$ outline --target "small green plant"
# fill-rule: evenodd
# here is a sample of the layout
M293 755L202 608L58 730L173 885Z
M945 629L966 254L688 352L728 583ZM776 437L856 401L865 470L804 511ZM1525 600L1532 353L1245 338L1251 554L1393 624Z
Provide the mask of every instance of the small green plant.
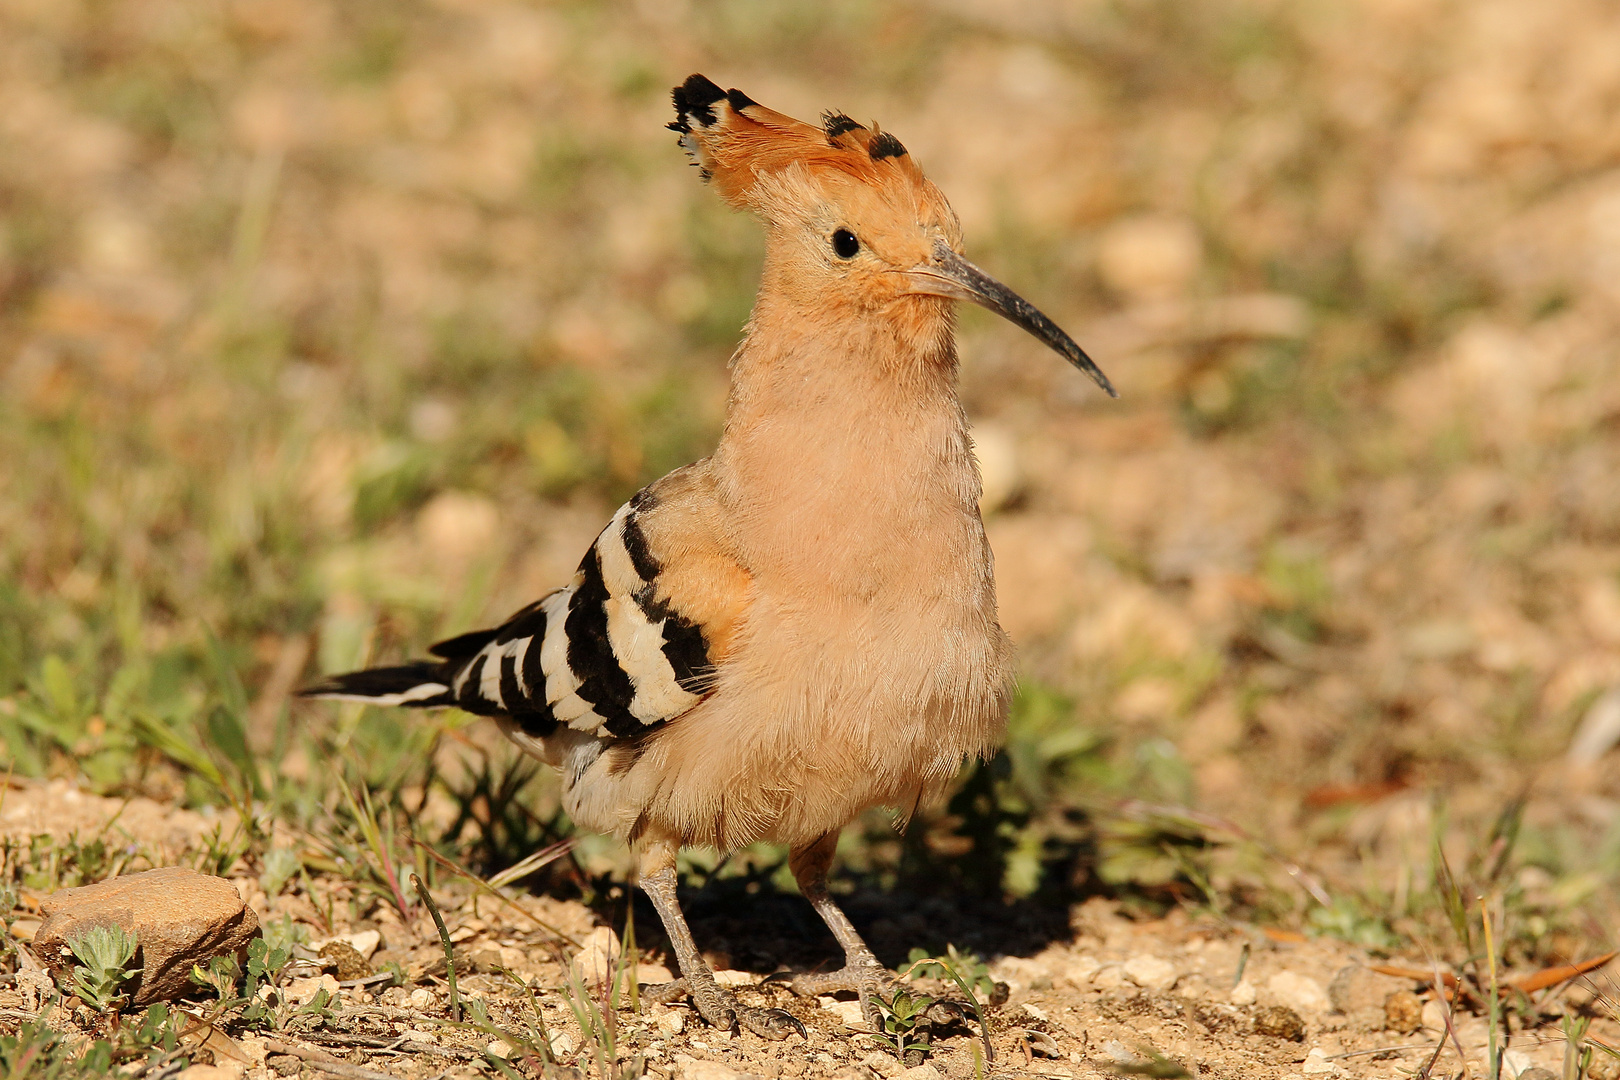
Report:
M496 1025L490 1017L484 1002L474 999L467 1002L468 1023L454 1026L468 1027L505 1042L517 1056L530 1058L537 1067L536 1072L550 1074L553 1063L549 1042L543 1019L540 1020L540 1039L536 1041ZM486 1062L508 1080L523 1080L505 1059L486 1049L485 1054ZM526 983L507 972L517 982L529 993L533 1005L533 995ZM539 1016L537 1003L534 1012Z
M890 1049L904 1065L919 1065L928 1053L928 1040L917 1030L935 999L927 995L915 994L897 985L889 998L874 994L873 1001L879 1012L882 1028L874 1037Z
M1561 1024L1565 1039L1565 1050L1562 1070L1563 1080L1582 1080L1588 1075L1594 1056L1593 1047L1586 1042L1586 1036L1592 1017L1580 1016L1567 1012L1563 1015Z
M138 1024L129 1025L125 1030L135 1049L149 1051L149 1060L158 1061L165 1055L172 1055L177 1048L180 1025L188 1018L183 1012L170 1008L166 1002L154 1002L149 1006Z
M913 948L908 956L909 972L914 977L934 978L965 982L972 993L981 993L987 998L995 993L995 981L989 973L987 966L978 955L970 952L959 952L953 944L948 944L945 956L934 959L922 948Z
M409 880L424 906L428 909L437 930L445 956L448 993L450 1002L450 1011L452 1020L457 1022L461 1021L461 1004L457 986L454 949L440 911L418 875L412 873Z
M194 963L189 976L192 983L212 989L222 1007L234 999L236 987L242 975L242 969L233 953L211 958L206 969Z
M358 797L342 775L334 774L339 790L364 842L364 852L370 856L372 872L386 890L384 894L395 906L401 917L408 920L412 917L411 905L405 896L393 854L395 836L392 816L387 814L379 815L373 801L370 787L362 780L358 785Z
M617 1016L623 961L622 955L620 965L611 977L601 985L601 1002L593 998L578 965L570 965L569 984L559 989L575 1018L585 1038L589 1043L601 1077L609 1077L618 1059Z
M78 963L73 970L69 989L90 1007L101 1013L115 1012L126 1001L118 988L133 974L126 970L136 951L137 943L135 934L113 925L94 926L81 936L68 940L69 947Z
M284 1030L311 1030L321 1026L327 1021L335 1019L337 1015L333 1007L333 997L324 989L318 989L311 1000L291 1011L282 1025Z
M18 893L15 884L7 880L0 880L0 961L5 964L4 970L12 970L15 966L16 949L12 942L12 927L17 917ZM5 862L4 855L0 853L0 866Z
M246 980L243 989L243 1018L251 1026L262 1028L279 1027L276 1015L259 996L259 989L263 985L274 987L281 972L288 964L292 955L292 935L290 919L284 919L282 924L269 923L265 924L265 936L250 940L247 950Z
M996 985L985 966L976 954L958 952L953 945L948 944L946 957L933 957L919 956L920 950L913 950L911 965L902 973L902 977L913 977L919 974L947 979L955 983L968 1002L979 1025L986 1061L994 1061L994 1051L990 1041L989 1028L977 992L982 987L988 997L995 993Z
M1137 1049L1144 1059L1142 1061L1116 1064L1115 1068L1120 1074L1144 1076L1161 1080L1177 1080L1193 1076L1182 1064L1166 1057L1150 1046L1139 1045Z
M290 880L298 876L303 867L302 861L293 849L281 847L273 847L263 854L259 882L268 897L275 897L280 894Z
M72 1045L48 1023L48 1008L41 1015L20 1025L15 1035L0 1034L0 1074L10 1080L74 1080L104 1077L113 1073L113 1049L109 1042L97 1039L82 1051Z

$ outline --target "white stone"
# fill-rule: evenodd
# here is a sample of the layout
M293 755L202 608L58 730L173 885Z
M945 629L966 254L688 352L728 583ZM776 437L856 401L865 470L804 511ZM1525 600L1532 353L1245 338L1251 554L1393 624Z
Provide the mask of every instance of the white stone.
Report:
M1229 1003L1239 1006L1253 1005L1257 999L1257 989L1246 977L1232 988L1228 996Z
M1274 975L1267 981L1267 989L1278 998L1281 1004L1291 1007L1302 1013L1308 1012L1325 1013L1331 1009L1331 1002L1320 984L1312 978L1293 972L1284 971Z
M683 1060L677 1056L678 1076L683 1080L735 1080L746 1075L721 1063L712 1061L692 1059Z
M192 1065L175 1074L175 1080L239 1080L245 1070L238 1062L226 1065Z
M864 1024L864 1014L859 1001L841 1001L835 1000L820 1006L825 1010L834 1014L847 1026L860 1026Z
M656 1022L659 1030L667 1036L679 1035L684 1029L685 1023L685 1015L679 1010L669 1010L657 1018Z
M734 970L718 970L713 973L716 983L722 987L730 988L752 986L758 981L758 977L752 973Z
M408 1004L413 1008L423 1010L434 1008L437 1004L437 997L432 990L425 988L417 988L410 993L407 999Z
M553 1058L560 1059L565 1058L572 1054L575 1048L573 1036L566 1032L554 1032L550 1034L549 1047Z
M1118 964L1110 964L1101 967L1093 977L1092 982L1095 987L1106 990L1120 987L1125 981L1125 975Z
M646 984L655 984L673 981L675 976L666 966L658 964L637 962L635 969L635 976L638 982Z
M925 1063L898 1073L892 1080L942 1080L942 1074L935 1066Z
M488 1053L494 1057L504 1060L510 1057L513 1048L503 1040L499 1039L495 1039L487 1044L486 1049Z
M573 959L573 970L587 983L601 985L613 977L621 952L621 943L611 927L601 926L592 930L586 937L579 952Z
M1135 984L1151 991L1158 992L1168 991L1180 977L1174 966L1161 958L1143 954L1133 957L1126 961L1122 967L1123 974Z
M285 998L294 1004L303 1005L310 1003L322 989L326 991L330 1002L335 1003L340 995L340 988L335 977L330 974L324 974L320 976L291 980L284 989Z
M1520 1074L1533 1067L1534 1063L1528 1055L1518 1050L1509 1049L1504 1051L1502 1058L1503 1072L1513 1078L1517 1078Z
M1303 1073L1307 1075L1333 1075L1339 1072L1339 1068L1336 1063L1328 1060L1322 1048L1318 1047L1310 1050L1301 1068Z
M873 1051L862 1058L860 1064L879 1076L887 1079L896 1077L903 1072L904 1068L892 1054L882 1051Z
M1062 979L1076 988L1082 989L1089 986L1101 967L1100 962L1093 956L1083 955L1073 959L1062 970Z
M1118 1040L1109 1040L1102 1045L1102 1051L1117 1063L1129 1065L1138 1062L1138 1057L1134 1052Z

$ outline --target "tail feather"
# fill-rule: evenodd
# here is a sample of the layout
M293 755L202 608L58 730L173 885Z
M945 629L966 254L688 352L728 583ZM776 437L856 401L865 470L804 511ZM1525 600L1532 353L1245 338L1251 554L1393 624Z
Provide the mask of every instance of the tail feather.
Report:
M421 708L441 707L455 704L450 682L452 664L427 661L418 661L405 665L356 671L334 676L300 691L298 696L339 700L361 701L380 706L407 706Z
M429 653L447 660L465 660L475 655L480 651L500 633L500 627L470 632L428 646Z

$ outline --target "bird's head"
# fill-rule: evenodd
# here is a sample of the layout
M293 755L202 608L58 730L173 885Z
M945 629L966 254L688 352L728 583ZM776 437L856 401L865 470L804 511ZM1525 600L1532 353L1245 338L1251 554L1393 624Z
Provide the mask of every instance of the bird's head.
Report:
M810 305L880 313L947 325L947 300L969 300L994 311L1030 332L1095 380L1110 396L1118 396L1106 377L1076 343L1047 316L963 257L960 220L894 135L861 125L841 113L826 113L819 128L761 106L736 89L727 91L696 73L672 91L677 119L669 125L708 181L728 204L760 215L770 233L769 256L780 283Z

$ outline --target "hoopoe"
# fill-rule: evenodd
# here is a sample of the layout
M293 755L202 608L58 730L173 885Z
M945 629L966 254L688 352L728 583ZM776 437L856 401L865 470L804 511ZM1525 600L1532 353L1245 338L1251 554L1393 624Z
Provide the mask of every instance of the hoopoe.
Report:
M867 807L888 806L907 819L972 757L990 754L1002 739L1013 680L1012 647L997 620L992 558L979 512L980 478L958 393L953 300L975 301L1031 332L1115 396L1106 376L1052 320L964 258L958 217L893 135L829 112L820 127L794 120L695 74L673 90L678 141L724 201L761 217L769 236L761 289L735 357L723 433L714 454L651 483L618 509L569 581L501 624L432 645L436 659L334 676L305 694L423 708L452 706L491 717L521 749L561 769L565 809L579 827L620 836L636 849L639 882L663 920L681 977L647 992L657 1001L687 995L708 1024L779 1038L801 1025L784 1011L746 1007L719 986L698 951L677 901L676 852L690 844L731 851L764 839L789 846L791 872L846 954L842 970L791 977L794 992L857 991L866 1005L890 977L829 895L825 880L840 830Z

